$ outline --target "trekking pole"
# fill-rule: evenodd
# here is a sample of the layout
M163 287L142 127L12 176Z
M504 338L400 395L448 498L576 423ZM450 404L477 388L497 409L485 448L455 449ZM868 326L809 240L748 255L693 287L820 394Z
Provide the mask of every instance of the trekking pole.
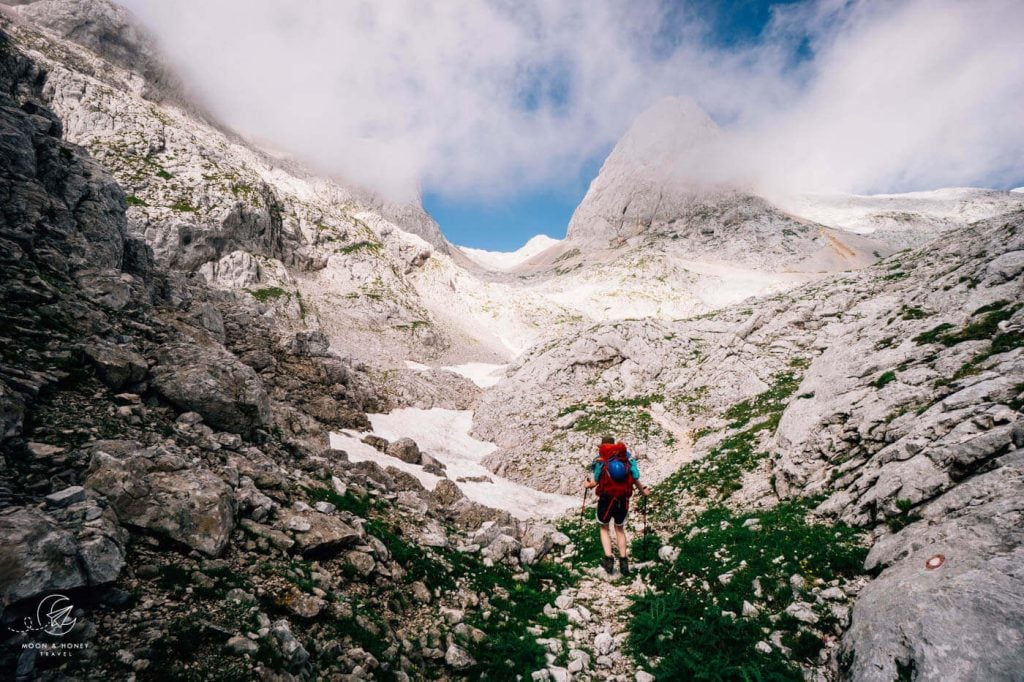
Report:
M582 544L581 546L585 514L587 496L589 492L589 488L584 487L583 503L581 507L579 526L578 526L576 542L577 550L577 557L581 556L582 552Z
M647 516L649 500L649 494L644 495L643 514L643 545L645 553L645 557L649 553L648 532Z

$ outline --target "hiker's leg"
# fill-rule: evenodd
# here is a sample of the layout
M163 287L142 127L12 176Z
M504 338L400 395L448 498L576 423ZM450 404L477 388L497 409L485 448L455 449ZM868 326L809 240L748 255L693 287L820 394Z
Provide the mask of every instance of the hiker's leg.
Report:
M605 523L603 524L599 524L600 532L600 538L604 553L604 556L612 556L612 549L609 528L609 524Z
M618 549L620 558L625 558L627 555L627 540L625 531L623 526L616 524L615 529Z

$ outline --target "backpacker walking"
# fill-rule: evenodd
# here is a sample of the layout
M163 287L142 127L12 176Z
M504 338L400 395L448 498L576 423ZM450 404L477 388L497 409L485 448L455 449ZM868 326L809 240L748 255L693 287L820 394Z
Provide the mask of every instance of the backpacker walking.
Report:
M600 530L600 537L604 555L601 566L610 577L614 571L614 558L609 524L614 522L619 558L620 573L624 576L630 575L627 540L624 528L629 510L629 501L636 487L645 497L650 490L639 483L640 473L636 462L624 443L615 441L612 437L603 437L592 466L592 477L583 482L585 488L597 488L598 503L596 517Z

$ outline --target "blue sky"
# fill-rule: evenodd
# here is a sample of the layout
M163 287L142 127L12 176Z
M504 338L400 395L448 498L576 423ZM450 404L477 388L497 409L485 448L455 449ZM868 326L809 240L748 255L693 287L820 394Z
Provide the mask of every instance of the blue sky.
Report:
M513 251L538 233L562 239L572 215L611 148L609 145L581 163L578 176L527 191L515 187L510 194L482 197L478 194L448 195L426 187L422 204L439 224L449 241L459 245L498 251ZM756 43L771 18L772 6L790 4L797 0L697 0L690 2L669 2L665 20L654 42L658 49L671 52L681 39L676 30L689 24L694 14L706 22L711 32L704 38L715 47L728 49ZM564 74L557 71L541 71L524 89L522 100L524 109L533 109L541 97L562 105L566 99ZM808 56L802 52L797 58Z
M448 240L458 245L497 251L512 251L520 247L533 236L541 234L560 239L564 237L571 216L585 194L590 182L596 175L607 151L582 164L580 175L573 182L504 197L486 198L473 197L448 199L436 193L426 192L423 198L423 206L439 224Z

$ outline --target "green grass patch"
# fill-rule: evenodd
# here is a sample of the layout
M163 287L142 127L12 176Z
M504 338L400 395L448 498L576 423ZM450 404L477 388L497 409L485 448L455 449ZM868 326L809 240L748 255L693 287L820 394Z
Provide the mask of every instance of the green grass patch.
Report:
M840 524L835 526L807 521L807 512L815 501L806 499L784 502L770 510L758 512L735 512L722 507L711 508L669 542L682 551L672 565L649 575L655 591L634 599L628 649L639 662L659 661L652 671L659 679L700 680L803 680L802 671L775 649L768 655L756 652L755 643L768 638L765 629L782 631L796 658L812 659L820 648L821 635L782 612L795 600L788 578L796 573L804 577L809 587L816 581L845 580L859 573L867 552L856 529ZM760 612L754 617L742 617L743 601L756 605ZM742 527L744 521L754 516L760 519L760 530ZM762 596L757 596L753 579L758 578ZM724 582L717 577L731 572L732 578ZM769 617L782 614L774 623Z
M906 526L922 518L919 515L910 511L913 506L912 501L905 499L897 499L895 503L899 513L886 519L886 524L890 530L895 533Z
M174 176L163 168L159 168L155 173L156 176L166 180L170 179Z
M947 323L942 323L927 331L920 334L912 339L918 344L936 343L943 335L947 331L954 328L954 325Z
M952 377L953 381L982 372L980 365L994 355L1007 352L1024 345L1024 336L1018 331L1011 331L1005 333L997 334L993 339L989 347L977 353L957 370Z
M896 375L895 371L890 370L883 373L873 382L873 386L878 389L883 387L896 380Z
M558 413L558 417L582 410L585 414L576 421L572 428L576 431L593 436L621 436L645 441L661 433L661 429L656 424L648 411L652 404L664 402L663 394L651 394L622 399L604 398L596 404L578 403L564 408ZM670 434L665 434L665 440L668 445L675 441Z
M125 199L128 206L145 207L149 205L146 202L140 198L134 195L127 195Z
M347 245L338 250L339 252L346 255L365 251L373 253L377 253L381 251L382 245L378 242L364 240Z
M170 205L170 209L181 212L196 212L197 208L192 205L188 200L180 200Z
M982 314L997 311L1011 305L1009 301L1003 300L998 300L994 302L980 307L972 313L972 317Z
M931 313L927 312L921 308L904 306L901 310L900 316L905 320L912 320L923 319L931 316Z
M360 496L348 490L343 496L329 488L312 488L307 491L310 504L321 501L331 503L339 510L346 511L364 518L368 515L371 508L371 501L369 496Z
M784 372L774 376L770 387L765 391L749 399L733 405L726 410L723 415L727 419L732 420L728 428L739 428L747 424L753 419L769 414L781 411L784 407L786 401L799 385L801 377L794 373Z
M1009 319L1021 308L1021 304L1010 305L1005 300L978 308L972 315L972 321L956 331L952 331L954 326L946 322L914 338L917 343L939 343L948 347L956 345L967 341L992 339L995 346L996 340L1000 335L999 324ZM1011 333L1005 340L999 342L1005 347L1010 348L1014 347ZM997 350L993 352L1006 352Z
M1007 405L1018 412L1024 412L1024 383L1018 383L1013 389L1015 396L1008 401L1007 400Z
M700 459L686 464L655 487L660 497L677 497L680 491L685 490L698 497L718 500L726 498L741 487L743 473L754 469L767 454L755 448L760 431L772 430L776 427L781 413L777 413L767 419L729 436ZM671 512L670 508L659 506L658 512L659 517Z
M874 347L875 351L891 347L895 341L895 337L890 336L882 339L875 344Z
M273 301L289 294L285 289L275 286L252 290L247 288L246 291L263 304L272 301Z
M774 432L788 401L801 382L801 376L793 371L776 374L768 389L760 394L729 407L724 413L724 417L732 420L728 428L741 429L727 436L700 459L687 463L656 486L654 490L662 500L675 500L684 492L715 501L724 499L741 487L743 474L754 469L768 454L756 448L762 431ZM676 504L659 505L655 513L661 520L667 520L677 513ZM791 367L804 370L810 363L809 359L797 358L790 362ZM697 439L707 434L702 431L695 435Z

